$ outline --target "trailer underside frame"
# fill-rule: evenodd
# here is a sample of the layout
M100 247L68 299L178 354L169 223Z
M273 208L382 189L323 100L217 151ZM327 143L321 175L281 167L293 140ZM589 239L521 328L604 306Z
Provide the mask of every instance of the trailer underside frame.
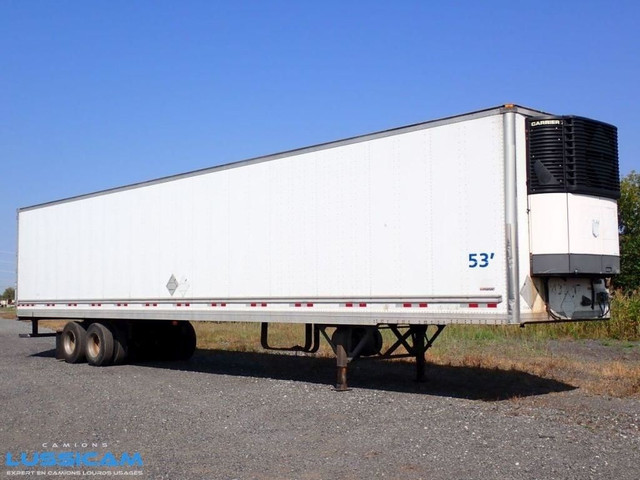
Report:
M416 382L424 381L425 373L426 353L443 330L446 325L378 325L374 327L350 326L337 326L331 337L327 332L328 325L305 324L305 338L304 345L297 345L290 347L273 347L268 342L268 335L269 323L261 323L261 345L265 350L291 351L309 353L315 353L319 350L320 335L325 338L336 356L337 372L335 390L340 391L348 390L347 372L349 363L363 356L375 356L382 359L403 358L415 358L416 366ZM394 335L397 340L383 351L382 339L380 333L380 329L389 329ZM428 328L433 326L436 330ZM399 349L404 348L404 353Z

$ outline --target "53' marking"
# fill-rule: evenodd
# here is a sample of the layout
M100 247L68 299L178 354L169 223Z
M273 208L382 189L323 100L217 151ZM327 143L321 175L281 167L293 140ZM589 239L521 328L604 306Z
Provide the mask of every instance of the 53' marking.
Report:
M495 254L492 252L488 253L483 252L479 253L469 253L468 257L469 261L468 268L485 268L489 266L491 260L494 258Z

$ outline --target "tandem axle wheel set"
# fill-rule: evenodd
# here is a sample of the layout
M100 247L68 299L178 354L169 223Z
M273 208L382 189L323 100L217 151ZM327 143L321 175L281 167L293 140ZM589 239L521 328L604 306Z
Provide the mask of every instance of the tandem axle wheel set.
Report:
M38 332L37 320L32 320L32 333L20 336L28 337L56 336L56 358L64 360L68 363L80 363L85 362L95 366L104 366L121 364L131 360L153 359L158 360L187 360L192 356L196 346L196 335L192 325L185 321L152 321L138 322L116 321L96 321L68 322L61 332L43 334Z
M165 360L188 360L196 349L196 332L189 321L149 321L139 322L117 321L69 321L60 333L40 333L38 329L38 319L31 319L33 331L20 337L56 337L56 358L64 360L68 363L88 363L95 366L117 365L132 360L146 359ZM349 363L363 356L389 359L394 358L416 358L416 381L423 381L425 372L425 354L446 325L419 325L337 326L331 335L327 332L328 325L305 324L305 344L285 348L273 347L268 342L268 323L261 323L261 346L267 350L313 353L318 352L321 334L328 343L336 356L336 391L348 391L347 372ZM389 330L396 340L383 350L382 330Z

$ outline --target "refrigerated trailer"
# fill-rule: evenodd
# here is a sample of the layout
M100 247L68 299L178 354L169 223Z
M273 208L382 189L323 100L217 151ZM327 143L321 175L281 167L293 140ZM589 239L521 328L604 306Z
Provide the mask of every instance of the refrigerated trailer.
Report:
M72 319L56 338L61 357L71 364L85 360L94 365L118 364L146 349L161 350L173 358L189 358L195 347L194 321L262 323L262 345L268 349L268 325L275 322L305 324L305 344L290 348L314 353L322 335L337 353L338 388L345 389L347 362L361 355L415 356L419 378L424 372L424 354L447 324L518 325L535 322L579 321L609 318L609 300L606 279L619 272L617 201L619 194L617 131L613 125L577 116L551 114L515 105L508 105L247 160L19 209L17 317L32 321L34 336L41 319ZM383 347L380 330L389 329L398 341Z

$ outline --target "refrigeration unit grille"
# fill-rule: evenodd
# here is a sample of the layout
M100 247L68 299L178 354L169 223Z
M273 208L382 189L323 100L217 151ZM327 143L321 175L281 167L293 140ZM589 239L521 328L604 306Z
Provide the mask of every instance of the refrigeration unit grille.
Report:
M544 116L527 119L528 194L563 192L590 195L616 199L620 196L618 161L617 130L614 126L585 118L572 116Z

